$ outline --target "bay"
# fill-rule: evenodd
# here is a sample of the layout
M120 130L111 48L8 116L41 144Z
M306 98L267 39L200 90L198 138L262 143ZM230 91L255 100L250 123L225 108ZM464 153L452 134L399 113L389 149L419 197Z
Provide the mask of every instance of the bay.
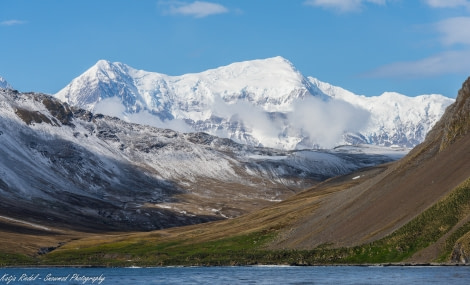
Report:
M240 267L167 267L145 268L13 268L0 268L0 285L5 284L125 284L208 284L214 285L222 284L356 284L470 284L470 267L464 266L324 266L302 267L280 266L244 266Z

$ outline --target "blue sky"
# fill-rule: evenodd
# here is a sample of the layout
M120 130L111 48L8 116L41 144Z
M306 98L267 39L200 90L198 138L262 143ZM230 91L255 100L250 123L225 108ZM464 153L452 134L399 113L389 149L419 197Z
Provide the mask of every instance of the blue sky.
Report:
M371 96L387 91L396 91L410 96L433 93L454 97L463 82L470 74L470 0L210 0L204 1L182 0L40 0L0 0L0 75L18 90L55 93L101 59L122 62L138 69L174 75L203 71L239 61L266 58L280 55L288 59L306 76L312 76L356 93Z

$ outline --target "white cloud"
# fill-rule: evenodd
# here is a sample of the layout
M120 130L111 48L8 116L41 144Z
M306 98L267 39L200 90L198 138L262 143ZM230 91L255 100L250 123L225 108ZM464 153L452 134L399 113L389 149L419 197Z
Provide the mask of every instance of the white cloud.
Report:
M202 1L196 1L191 3L183 2L171 2L167 3L159 2L170 6L168 11L170 14L179 15L192 16L196 18L203 18L212 15L227 13L229 10L224 6L220 4Z
M176 131L185 133L186 132L195 132L184 120L178 119L166 120L162 120L158 117L152 114L145 110L135 113L130 113L132 114L126 113L121 117L124 121L143 125L147 125L158 128L169 129Z
M422 59L415 61L397 62L383 66L365 74L366 77L373 77L380 78L387 77L410 78L419 78L436 76L444 74L461 73L470 73L470 50L460 50L456 51L447 51Z
M340 141L345 132L354 132L361 131L367 124L370 118L370 113L345 101L333 99L329 101L324 101L316 97L309 96L304 99L295 103L293 111L289 115L289 120L295 129L300 129L305 133L307 133L312 140L321 147L326 148L332 148Z
M106 115L119 118L124 121L134 123L151 126L159 128L166 128L181 132L193 132L194 130L183 120L176 119L170 120L162 120L158 117L149 113L148 111L144 110L137 113L127 113L125 107L121 102L120 98L116 97L111 97L102 100L96 104L93 110L93 113Z
M453 45L458 44L470 45L470 17L455 17L453 18L449 18L439 22L435 26L436 30L441 34L441 41L443 45L449 46Z
M263 109L245 101L238 101L235 103L227 103L219 96L215 96L211 108L212 113L217 116L230 120L239 121L253 134L257 137L263 138L264 141L276 141L282 130L278 122L269 118L268 114ZM268 145L268 147L275 147L275 145Z
M18 20L12 19L14 20L7 20L0 22L0 25L3 26L9 26L25 24L26 22L27 21Z
M214 115L231 120L239 121L256 137L262 139L264 146L271 147L275 147L279 139L284 136L286 131L290 135L296 136L301 133L308 136L311 141L323 148L331 148L337 145L342 139L345 132L354 132L359 131L367 125L370 115L366 110L354 106L342 100L336 100L324 101L317 97L311 96L307 97L294 103L291 111L285 114L288 119L290 125L286 128L284 119L270 117L262 108L252 105L250 102L240 101L231 104L226 102L220 97L216 97L212 106L212 111ZM217 135L226 137L227 135L219 132Z
M316 7L322 7L322 8L335 10L342 13L348 12L359 11L363 6L363 4L368 3L383 5L386 3L386 0L306 0L304 4Z
M125 112L126 108L118 97L109 97L111 98L104 99L97 103L93 109L93 113L106 115L109 116L121 118Z
M397 62L385 65L364 74L365 77L380 78L394 77L401 78L421 78L437 76L445 74L451 74L470 73L470 28L470 17L456 17L449 18L433 24L429 26L439 34L437 41L448 49L428 57L413 61L407 61ZM432 0L427 2L431 5L445 5L445 1ZM449 1L448 5L456 5L467 1Z
M470 1L466 0L425 0L426 3L430 6L434 8L448 8L465 7L469 7L470 9Z

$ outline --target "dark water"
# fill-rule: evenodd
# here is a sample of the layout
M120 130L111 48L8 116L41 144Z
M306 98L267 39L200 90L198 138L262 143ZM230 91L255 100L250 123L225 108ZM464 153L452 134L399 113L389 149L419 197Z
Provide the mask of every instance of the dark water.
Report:
M176 267L154 268L0 268L0 285L5 284L124 284L209 284L299 284L386 284L470 284L470 267L462 266L426 267L396 267L392 266L380 267L350 266L289 267L277 266L256 266L252 267Z

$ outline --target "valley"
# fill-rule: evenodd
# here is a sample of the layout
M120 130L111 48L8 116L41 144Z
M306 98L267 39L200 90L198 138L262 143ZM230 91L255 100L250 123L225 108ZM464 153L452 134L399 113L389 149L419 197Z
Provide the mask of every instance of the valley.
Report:
M424 140L410 151L404 146L388 146L368 144L335 145L332 149L311 148L283 149L241 143L202 132L182 132L130 122L72 106L46 94L20 92L10 89L0 89L1 118L0 123L0 206L0 265L89 265L112 266L288 264L292 265L388 263L464 263L467 258L469 223L469 138L470 79L463 84L456 100L432 127Z

